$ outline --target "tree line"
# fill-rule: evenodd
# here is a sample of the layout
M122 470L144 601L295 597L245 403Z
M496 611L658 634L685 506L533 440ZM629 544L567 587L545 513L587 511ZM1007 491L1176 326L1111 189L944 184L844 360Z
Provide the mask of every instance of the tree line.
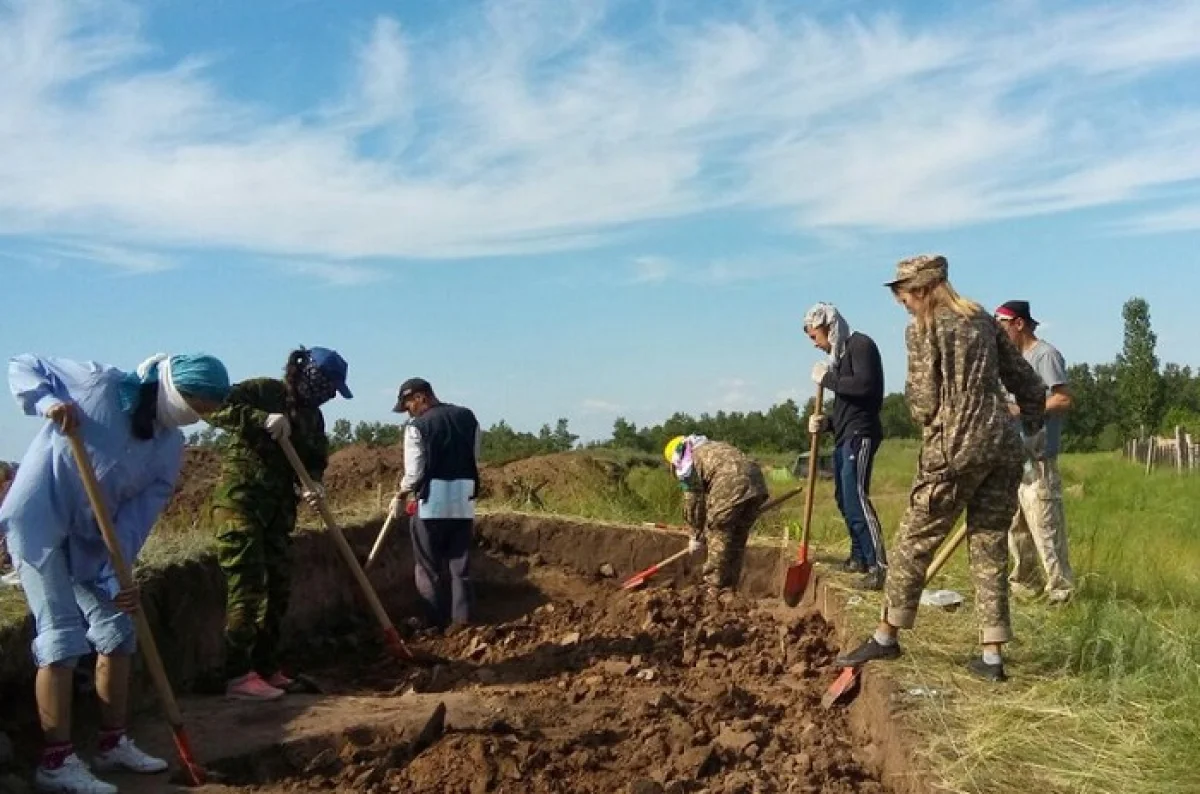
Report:
M1078 363L1068 367L1068 381L1076 402L1064 426L1064 451L1106 451L1119 449L1128 437L1153 433L1171 435L1177 425L1200 437L1200 371L1170 362L1160 367L1148 302L1134 297L1123 306L1124 340L1121 352L1112 362L1099 364ZM763 411L705 413L697 416L677 412L659 424L640 427L622 416L615 420L611 436L587 445L658 454L672 436L698 432L753 452L797 452L808 448L807 421L813 409L813 399L801 406L790 398ZM482 458L487 463L501 463L530 456L568 451L580 446L565 417L534 432L516 430L502 420L483 431ZM379 422L352 423L341 418L333 423L329 435L332 451L355 443L377 448L401 443L402 425ZM881 416L886 439L918 438L919 430L913 423L903 393L886 395ZM210 427L189 436L192 446L212 446L222 444L221 433Z

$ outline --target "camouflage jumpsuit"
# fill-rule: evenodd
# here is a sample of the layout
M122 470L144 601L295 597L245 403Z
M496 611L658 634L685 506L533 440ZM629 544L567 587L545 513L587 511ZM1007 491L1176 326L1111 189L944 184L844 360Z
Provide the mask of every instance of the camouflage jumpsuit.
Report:
M684 517L687 524L706 539L707 555L703 570L703 579L708 584L719 587L734 587L740 576L748 537L761 507L768 498L766 482L759 466L736 448L724 442L707 441L693 450L694 470L690 479L681 482L685 490Z
M965 508L967 513L969 558L977 596L977 614L983 644L1011 640L1007 579L1007 533L1016 506L1024 454L1021 439L1009 415L1002 386L1016 397L1024 419L1031 427L1040 426L1044 410L1044 388L1038 376L993 318L983 312L968 320L947 309L938 309L927 329L911 322L906 331L908 362L906 393L914 420L924 429L919 464L886 583L886 620L900 629L913 627L926 571L936 551Z
M279 669L278 647L282 622L287 609L291 586L290 549L298 501L298 481L282 450L263 427L269 413L285 413L291 426L290 440L314 481L320 482L327 464L328 446L322 413L316 408L288 406L284 383L278 379L258 378L236 384L222 408L206 420L230 434L223 456L221 476L213 500L218 560L227 580L226 664L228 677L239 677L252 669L267 677Z

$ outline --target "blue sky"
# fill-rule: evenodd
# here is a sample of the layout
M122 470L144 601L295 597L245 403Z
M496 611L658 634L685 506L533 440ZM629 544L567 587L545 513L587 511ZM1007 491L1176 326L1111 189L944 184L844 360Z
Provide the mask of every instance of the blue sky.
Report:
M933 4L551 0L494 2L4 0L0 5L0 342L6 357L26 350L132 367L151 353L205 350L223 357L235 378L277 374L295 344L334 346L348 359L355 400L329 403L327 418L388 420L396 386L411 374L429 378L442 397L527 430L565 415L585 438L606 435L617 414L644 424L674 412L761 409L784 397L808 397L814 352L799 325L815 300L830 300L882 346L891 390L902 388L904 314L880 285L903 255L935 251L947 254L956 286L987 305L1024 297L1069 361L1110 361L1121 345L1120 304L1135 293L1150 301L1161 359L1200 366L1194 295L1200 294L1200 3L1142 5L1014 2ZM18 459L36 426L12 405L0 411L0 458Z

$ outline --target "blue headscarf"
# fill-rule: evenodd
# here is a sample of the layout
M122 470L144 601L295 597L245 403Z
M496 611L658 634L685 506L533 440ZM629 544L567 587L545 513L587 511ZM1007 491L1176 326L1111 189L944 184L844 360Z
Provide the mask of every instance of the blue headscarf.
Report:
M138 394L142 384L159 381L159 369L162 362L169 360L171 380L176 390L184 394L217 402L223 402L230 390L230 382L226 368L220 360L210 355L202 354L168 356L164 354L158 354L143 362L134 373L127 373L120 384L120 397L122 409L131 413L137 403Z

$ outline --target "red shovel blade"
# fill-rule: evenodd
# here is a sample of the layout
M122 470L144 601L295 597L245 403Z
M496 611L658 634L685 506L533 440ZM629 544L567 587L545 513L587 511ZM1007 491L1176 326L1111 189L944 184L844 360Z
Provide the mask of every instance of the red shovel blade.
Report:
M658 569L656 565L655 567L642 572L626 580L621 587L622 590L633 590L639 588L644 585L650 576L657 572Z
M844 667L836 680L830 685L822 699L823 708L829 709L854 689L858 681L859 675L859 669L854 667Z
M791 564L787 570L784 584L783 599L789 607L795 607L800 601L807 589L811 576L813 565L811 561L805 560Z
M205 770L196 762L187 736L182 726L172 726L173 736L186 784L191 786L198 787L204 786L208 781L208 776Z

